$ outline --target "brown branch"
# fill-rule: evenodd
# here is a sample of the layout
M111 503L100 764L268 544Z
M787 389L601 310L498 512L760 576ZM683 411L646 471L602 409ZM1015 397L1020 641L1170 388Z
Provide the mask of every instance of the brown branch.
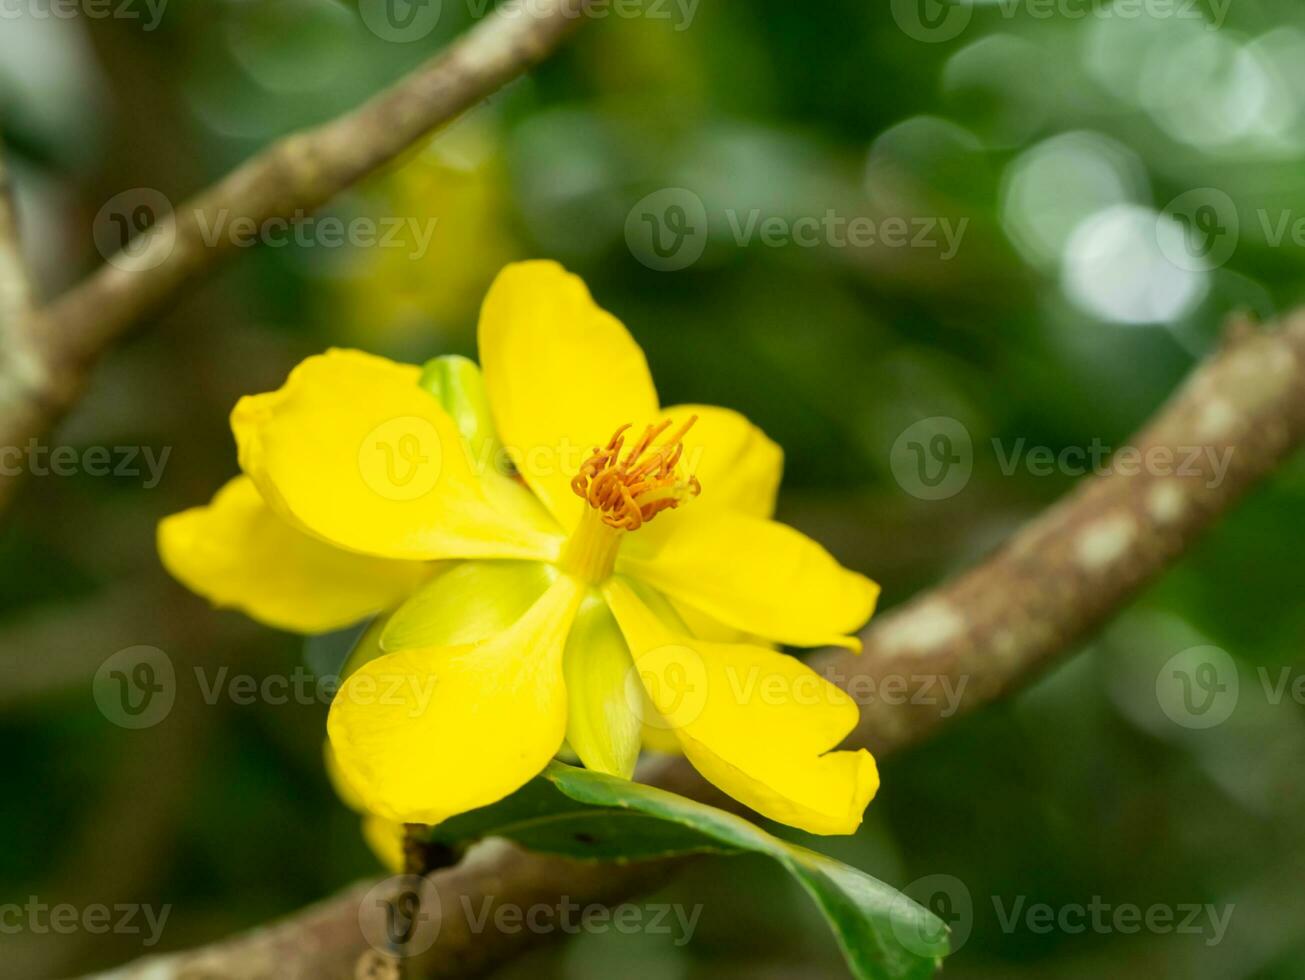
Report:
M11 180L0 144L0 433L9 430L9 420L14 420L14 432L26 432L35 420L34 403L39 404L39 393L45 385L45 374L40 355L30 338L26 326L34 301L34 292L29 271L22 252L19 222ZM4 499L6 477L0 477L0 502ZM19 441L0 440L0 445L17 445Z
M30 276L22 253L19 223L11 180L3 155L3 145L0 145L0 328L6 331L32 308L33 292Z
M0 363L0 445L21 445L55 422L77 396L90 369L109 347L188 282L218 265L238 248L230 235L212 236L213 229L251 220L257 227L274 218L289 220L314 209L392 160L424 136L463 113L546 57L585 17L591 0L509 0L434 58L354 111L316 128L286 137L171 213L163 216L126 250L52 304L17 323ZM6 211L0 203L0 274L4 272ZM12 493L14 477L0 477L0 507ZM0 301L6 285L0 276Z
M1128 459L1117 450L1108 472L1088 480L1024 528L983 564L877 620L867 634L864 654L828 658L821 665L834 681L868 689L870 680L925 674L967 682L964 710L970 711L1029 682L1046 666L1098 628L1194 544L1198 537L1305 442L1305 309L1299 309L1272 330L1238 318L1229 323L1223 350L1199 367L1151 422L1127 443ZM939 721L935 708L877 701L863 715L855 740L879 752L906 746L933 732ZM1139 466L1132 458L1155 460L1152 466Z
M1085 638L1193 544L1199 535L1305 442L1305 317L1303 310L1272 331L1235 323L1224 350L1203 365L1130 445L1142 453L1178 453L1169 463L1153 455L1153 467L1132 471L1117 454L1115 471L1090 478L978 567L876 620L865 633L865 653L825 655L818 665L862 702L862 724L848 741L888 755L932 735L942 725L941 706L901 704L874 696L885 682L927 676L965 687L962 708L966 712L1016 690ZM432 876L443 901L438 940L419 965L418 976L450 977L480 974L549 935L472 928L485 908L598 904L638 894L664 880L684 859L656 864L586 864L527 854L506 845L491 845L462 865ZM357 888L274 926L194 952L144 962L112 976L116 980L205 977L262 980L292 976L342 978L368 947L360 928ZM736 810L740 808L704 782L683 760L662 759L642 771L641 778L677 792ZM1180 465L1198 447L1228 461L1221 478L1207 453L1192 461L1195 473Z

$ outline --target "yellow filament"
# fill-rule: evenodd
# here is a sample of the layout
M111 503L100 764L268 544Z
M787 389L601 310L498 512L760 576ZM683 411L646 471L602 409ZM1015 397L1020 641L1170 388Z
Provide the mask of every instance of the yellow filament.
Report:
M698 495L702 489L695 476L681 477L676 470L684 451L683 439L696 421L698 416L691 416L687 422L657 445L653 445L673 424L668 420L656 426L648 425L642 435L622 457L628 425L620 426L604 447L595 447L592 454L581 466L571 485L573 490L601 515L603 522L613 528L634 531L664 510L676 507L686 498Z

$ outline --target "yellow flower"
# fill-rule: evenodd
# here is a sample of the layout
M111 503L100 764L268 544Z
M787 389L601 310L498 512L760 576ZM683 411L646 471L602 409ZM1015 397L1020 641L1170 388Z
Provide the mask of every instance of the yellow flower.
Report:
M380 627L375 658L354 668L331 707L328 730L341 777L367 810L387 820L428 824L497 801L535 777L566 742L587 767L629 778L641 746L678 751L719 788L768 818L821 834L853 832L879 783L874 761L867 751L831 751L856 726L857 706L846 694L770 644L858 646L852 635L871 615L879 589L801 534L771 520L782 464L779 447L735 411L704 406L661 408L643 354L621 323L596 305L582 282L551 262L507 266L484 301L478 330L483 376L467 361L442 361L421 386L421 370L353 351L332 351L299 364L280 391L243 398L231 415L244 473L208 506L169 518L160 528L160 551L173 574L198 591L280 626L321 631L396 607Z

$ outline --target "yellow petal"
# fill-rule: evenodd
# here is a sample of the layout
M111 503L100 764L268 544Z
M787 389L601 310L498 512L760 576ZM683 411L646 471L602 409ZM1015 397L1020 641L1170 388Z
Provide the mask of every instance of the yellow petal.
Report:
M372 661L352 675L335 698L328 719L328 734L346 784L357 794L367 812L391 821L436 824L447 817L498 801L538 774L561 746L566 732L567 701L562 666L564 644L583 591L569 577L560 577L512 629L481 644L401 651Z
M362 819L362 833L364 840L383 867L395 874L401 873L405 868L404 837L405 829L403 825L374 815L365 814Z
M664 754L683 755L682 748L670 725L651 700L639 679L636 671L627 687L629 702L641 720L641 741L644 748ZM649 611L659 619L664 627L675 633L693 632L679 610L660 593L634 580L629 580L627 584Z
M583 282L554 262L534 261L507 266L498 276L485 299L479 322L479 353L498 434L517 464L519 471L565 529L575 526L582 503L571 490L570 482L595 445L605 444L619 426L631 422L637 429L654 420L658 410L657 396L643 353L621 322L595 304Z
M750 643L763 646L771 645L768 641L739 629L722 624L708 615L693 607L680 602L673 602L672 605L688 633L699 638L715 642L734 643Z
M720 508L696 507L696 500L685 506L683 516L673 524L673 532L661 540L643 536L642 531L629 535L617 564L617 570L651 585L680 605L693 607L719 623L769 640L798 646L843 645L857 650L859 641L846 635L858 630L872 616L880 588L868 578L842 568L824 548L796 530L779 523Z
M652 752L670 755L682 755L683 751L679 740L666 722L660 717L652 703L647 698L646 692L642 692L645 702L643 710L644 722L641 727L641 739L642 747ZM653 718L658 719L650 723Z
M272 513L249 478L237 477L220 489L209 504L166 517L158 526L158 547L163 564L175 578L219 607L235 608L268 625L301 633L325 632L347 626L394 604L413 592L431 571L429 564L369 557L339 549L297 530Z
M877 792L880 780L875 760L867 750L833 752L814 758L789 756L778 753L767 759L737 756L690 736L681 738L685 756L706 779L763 816L817 835L847 835L855 833L862 821L864 811Z
M360 813L365 812L364 801L358 792L348 783L340 769L337 758L329 740L324 743L323 755L325 772L332 787L341 801L350 809Z
M697 610L672 602L655 590L631 578L626 583L648 610L672 633L690 635L700 639L723 643L750 643L766 646L742 631L724 626ZM642 720L641 733L642 747L664 754L683 755L682 748L668 721L660 713L636 678L637 695L630 691L631 703Z
M480 642L511 628L547 590L559 573L551 566L533 562L511 561L468 561L454 564L414 593L389 619L380 638L380 647L388 653L404 649L457 646Z
M592 592L584 601L574 623L564 656L564 667L569 703L567 739L570 746L587 768L626 778L632 777L640 748L640 717L628 698L638 697L638 686L631 687L633 662L623 636L605 601Z
M494 508L517 516L522 523L556 532L555 523L541 503L527 487L511 473L511 464L494 428L482 373L476 363L457 355L444 355L430 360L422 369L420 386L438 400L457 427L466 445L485 495Z
M364 840L382 865L393 873L399 873L404 868L403 825L368 813L361 795L348 783L341 769L328 739L324 744L324 766L329 781L342 802L351 809L362 814L361 828ZM376 656L379 649L376 642L380 631L379 621L369 628L356 646L343 672L346 677L360 666Z
M678 424L695 415L697 420L684 439L684 452L681 464L688 474L697 477L701 486L700 502L716 507L725 507L763 518L773 517L783 466L783 450L740 413L729 409L702 405L679 405L663 409L660 417ZM675 517L688 512L687 508L662 514L649 528L662 524L666 517Z
M630 585L618 577L609 581L603 590L629 643L640 676L648 695L679 741L687 758L711 783L764 816L821 835L854 833L879 783L875 761L867 751L829 751L855 727L859 710L847 695L794 658L760 647L708 642L673 633L641 602Z
M419 369L355 351L333 350L300 363L279 391L242 398L231 415L242 467L277 514L326 541L360 553L407 559L498 557L550 559L561 545L555 529L531 520L532 511L510 512L487 501L457 427L435 398L418 387Z

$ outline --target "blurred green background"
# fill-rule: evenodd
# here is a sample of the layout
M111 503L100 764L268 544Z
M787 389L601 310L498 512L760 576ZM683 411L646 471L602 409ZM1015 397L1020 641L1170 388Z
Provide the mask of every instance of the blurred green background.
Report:
M476 306L499 266L514 258L552 256L580 274L646 347L664 402L708 401L745 411L787 450L781 515L881 582L889 606L973 561L1074 484L1073 473L1002 472L1013 446L1120 446L1218 341L1222 319L1237 309L1269 318L1301 301L1305 256L1291 229L1305 212L1305 11L1296 0L1083 3L1022 0L952 8L898 1L648 3L586 25L561 54L327 209L328 216L436 222L428 248L296 246L252 249L194 288L103 364L85 400L46 445L171 448L157 487L138 477L30 477L0 533L0 738L5 758L0 827L0 902L172 904L160 949L183 949L292 911L376 870L352 814L336 801L321 767L325 704L205 704L192 672L285 676L304 661L304 642L208 607L162 574L152 543L157 520L206 499L237 468L225 416L240 394L274 388L301 357L337 343L411 360L473 350ZM1300 601L1305 469L1297 459L1077 656L1024 692L885 765L883 788L856 839L809 841L898 886L942 874L970 898L969 932L946 968L951 977L1305 977L1304 714L1263 681L1304 670L1305 606ZM48 296L94 268L106 201L148 187L178 202L279 136L351 108L459 33L478 5L445 0L436 27L408 44L381 39L354 8L325 0L171 0L153 27L142 0L138 19L35 16L45 5L9 7L0 27L0 114L33 263ZM704 860L655 900L703 905L690 943L662 935L590 935L551 946L501 971L504 977L841 977L846 970L819 915L777 867L745 858ZM165 722L141 732L119 728L96 709L91 678L113 652L141 643L165 649L184 681ZM1002 917L1022 895L1028 905L1233 906L1226 935L1002 927ZM1228 651L1242 679L1229 720L1199 731L1167 718L1155 690L1162 664L1201 644ZM36 979L103 969L146 953L138 935L0 936L0 975ZM923 499L892 448L911 425L939 417L957 420L973 441L973 475L945 499ZM694 260L667 272L650 255L645 200L688 204ZM741 234L755 218L782 230L829 215L875 221L875 243ZM885 241L891 217L906 219L912 242ZM940 245L944 225L963 230L953 254Z

